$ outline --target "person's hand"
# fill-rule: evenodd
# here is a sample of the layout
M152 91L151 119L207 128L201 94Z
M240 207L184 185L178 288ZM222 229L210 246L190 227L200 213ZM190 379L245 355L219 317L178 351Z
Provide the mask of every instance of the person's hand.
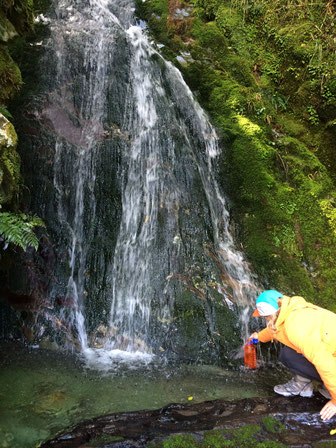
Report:
M332 403L332 401L331 400L326 403L326 405L321 409L320 413L322 420L328 420L333 417L336 413L336 405Z
M259 333L255 332L251 334L250 337L250 338L257 339L258 339L258 334Z

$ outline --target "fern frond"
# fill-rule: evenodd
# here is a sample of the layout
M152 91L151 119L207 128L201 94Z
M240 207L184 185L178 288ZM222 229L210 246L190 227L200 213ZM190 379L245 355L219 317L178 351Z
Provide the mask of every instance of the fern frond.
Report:
M45 227L44 223L38 216L29 216L25 214L15 214L7 212L0 213L0 238L7 243L10 243L20 247L26 251L29 245L37 250L39 241L34 231L36 227Z
M0 107L0 113L6 117L8 119L13 119L13 116L12 115L6 108Z

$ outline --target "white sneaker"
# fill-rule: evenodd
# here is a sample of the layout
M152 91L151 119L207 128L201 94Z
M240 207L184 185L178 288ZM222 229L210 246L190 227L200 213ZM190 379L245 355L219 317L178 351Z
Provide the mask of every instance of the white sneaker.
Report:
M291 379L291 380L284 384L274 386L274 391L278 394L288 397L289 396L294 396L299 395L303 397L313 397L313 386L312 381L297 375Z

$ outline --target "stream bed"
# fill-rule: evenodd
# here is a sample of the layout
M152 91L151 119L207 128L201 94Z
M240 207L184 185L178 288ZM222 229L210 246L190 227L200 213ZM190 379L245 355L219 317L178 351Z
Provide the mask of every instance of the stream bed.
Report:
M139 361L125 362L121 358L111 365L111 369L99 370L90 367L78 356L65 353L27 347L15 342L0 342L0 448L34 448L41 442L53 437L58 433L86 419L112 413L142 410L153 410L171 403L199 403L204 401L218 399L231 400L243 398L272 396L272 389L282 371L262 368L257 371L245 371L245 369L230 371L218 367L205 365L195 366L188 365L168 366L161 361L148 363Z

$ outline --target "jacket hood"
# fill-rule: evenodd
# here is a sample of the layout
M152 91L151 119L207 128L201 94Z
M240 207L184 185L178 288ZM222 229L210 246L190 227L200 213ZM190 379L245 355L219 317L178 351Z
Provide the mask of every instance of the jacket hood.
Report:
M280 312L278 318L276 322L276 327L279 327L286 319L289 314L293 311L309 307L310 307L314 306L306 301L303 297L297 296L290 297L286 296L283 296L282 301Z

